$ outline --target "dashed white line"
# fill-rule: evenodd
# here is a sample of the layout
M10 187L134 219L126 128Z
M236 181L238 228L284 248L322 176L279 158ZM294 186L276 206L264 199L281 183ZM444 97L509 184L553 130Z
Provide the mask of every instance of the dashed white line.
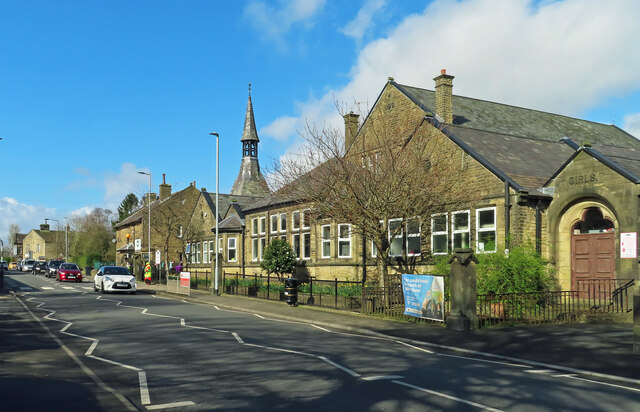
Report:
M195 403L191 401L186 401L182 402L178 402L163 404L152 405L146 406L146 410L151 410L164 409L181 407L186 406L190 406L195 405Z
M149 394L147 381L146 377L146 373L144 371L140 371L138 372L139 378L140 392L141 400L142 405L147 405L151 403Z
M317 356L317 358L322 360L332 365L337 368L342 370L354 377L360 377L361 375L341 365L334 362L323 356Z
M44 286L40 288L44 289L42 290L52 290L55 288L51 287Z
M402 345L415 349L421 351L431 354L434 354L435 352L409 344L401 341L396 340L395 342Z
M312 327L322 330L326 332L332 333L332 331L319 326L314 324L311 324Z
M467 357L463 356L447 354L439 354L439 356L455 358L480 362L497 364L510 366L522 368L532 368L532 366L527 365L501 361L496 361L490 360L471 357ZM535 373L541 373L539 372L532 372ZM530 370L526 372L531 372Z
M235 332L232 332L232 334L239 343L244 344L244 342L240 336Z
M386 376L378 376L362 377L363 380L368 381L387 380L400 379L404 378L404 376L398 375L390 375Z

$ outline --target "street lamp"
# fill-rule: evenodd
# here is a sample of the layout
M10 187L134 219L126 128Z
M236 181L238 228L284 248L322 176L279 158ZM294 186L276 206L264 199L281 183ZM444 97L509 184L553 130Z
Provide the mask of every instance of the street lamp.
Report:
M214 291L216 295L219 295L219 271L218 266L219 244L219 179L219 135L216 131L208 134L216 137L216 207L215 216L216 220L215 233L215 263L214 286Z
M151 172L148 173L146 172L139 171L136 173L149 176L149 180L148 203L148 215L149 213L148 222L148 261L150 264L151 260Z
M50 218L45 218L45 223L48 223L48 220L56 221L58 225L56 232L56 259L60 258L59 257L58 248L59 244L58 240L59 224L59 220ZM65 261L67 261L68 260L66 254L65 255Z

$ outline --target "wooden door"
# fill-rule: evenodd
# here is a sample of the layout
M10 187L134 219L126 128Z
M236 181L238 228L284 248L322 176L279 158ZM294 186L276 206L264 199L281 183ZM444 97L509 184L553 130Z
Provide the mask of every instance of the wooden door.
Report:
M585 280L592 280L605 282L615 278L615 232L605 232L607 233L577 234L572 235L572 264L571 268L572 276L572 290L578 290L578 281Z

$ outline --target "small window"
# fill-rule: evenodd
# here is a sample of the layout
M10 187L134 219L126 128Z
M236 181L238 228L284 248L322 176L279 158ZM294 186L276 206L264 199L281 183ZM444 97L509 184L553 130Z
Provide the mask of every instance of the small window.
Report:
M469 211L453 212L452 215L452 227L453 247L454 249L463 248L470 248L470 232L469 215Z
M196 254L196 263L201 263L201 243L197 243L196 246L197 247Z
M253 218L252 221L252 235L258 235L258 220L257 218Z
M228 250L227 254L228 258L228 262L235 262L237 261L236 248L236 239L235 237L231 237L229 238L228 239Z
M496 211L495 206L491 208L479 209L476 212L477 248L478 252L496 252Z
M209 263L209 242L205 242L207 241L203 242L203 259L202 263Z
M259 223L260 223L259 227L260 231L259 233L263 236L266 232L266 217L262 216L264 217L260 217Z
M209 241L209 262L213 262L214 260L213 255L215 251L214 242L215 241Z
M403 255L403 236L402 219L397 218L395 219L389 219L388 232L389 239L390 243L389 256L399 257Z
M257 261L258 259L258 240L259 239L255 238L253 239L252 240L252 261Z
M311 236L309 232L305 233L304 232L302 236L303 238L303 258L306 259L310 259L311 257Z
M371 257L373 258L377 258L378 252L377 246L376 245L374 241L372 239L371 244Z
M280 213L280 231L282 232L286 232L287 228L287 218L286 213L282 213L281 215Z
M421 235L420 220L417 218L412 218L407 220L406 228L407 234L407 256L417 256L421 254Z
M322 258L330 258L331 254L331 248L330 225L324 225L321 227L322 243Z
M442 214L438 215L432 215L432 224L431 247L433 255L442 254L448 254L448 233L447 214Z
M347 258L351 257L351 224L338 224L338 258Z
M276 233L278 230L278 215L271 215L270 218L270 225L271 227L270 232L272 233Z
M301 229L300 228L300 211L294 211L292 214L292 229L293 231Z
M260 238L260 259L262 260L264 256L264 251L266 247L266 238Z
M300 254L301 250L300 239L300 234L297 234L297 233L292 235L292 245L294 256L299 259L301 257Z

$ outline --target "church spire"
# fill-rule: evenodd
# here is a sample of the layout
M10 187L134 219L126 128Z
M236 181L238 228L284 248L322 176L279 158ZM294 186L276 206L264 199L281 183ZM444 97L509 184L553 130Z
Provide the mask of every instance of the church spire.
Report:
M249 93L243 132L241 140L243 151L243 155L240 170L232 188L231 195L258 196L266 196L269 192L268 186L264 177L261 173L258 158L258 146L259 140L256 128L251 97L251 84L249 84Z

